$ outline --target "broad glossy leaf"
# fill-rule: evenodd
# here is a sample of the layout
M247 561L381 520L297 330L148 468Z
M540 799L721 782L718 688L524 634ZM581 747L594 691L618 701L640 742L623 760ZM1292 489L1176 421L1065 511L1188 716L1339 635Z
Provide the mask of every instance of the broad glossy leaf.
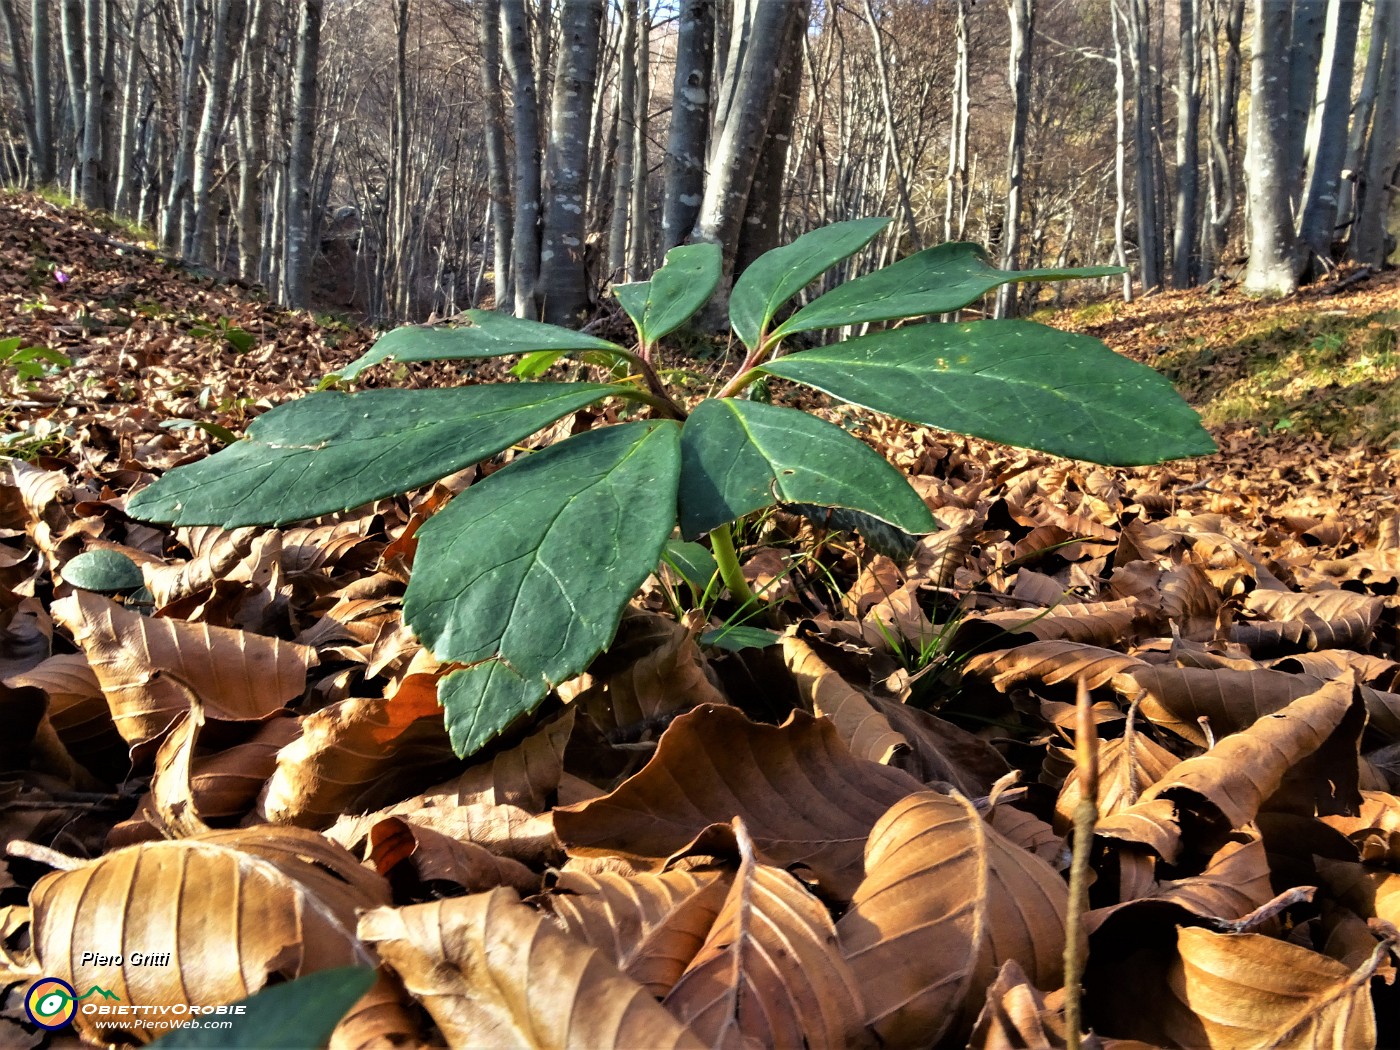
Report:
M747 347L754 348L781 305L828 269L867 245L891 220L887 218L871 218L835 223L803 235L789 244L771 250L758 258L738 278L731 293L729 313L732 326Z
M288 1050L291 1046L315 1050L328 1042L341 1018L376 982L376 972L370 967L337 967L316 972L287 983L269 986L242 1001L247 1013L233 1018L229 1028L202 1028L194 1026L179 1028L152 1044L160 1050Z
M1104 277L1123 273L1119 267L1050 268L1010 271L994 268L982 246L965 242L949 242L914 254L889 266L843 284L802 309L780 325L775 334L787 334L810 330L955 311L972 303L991 290L1006 283Z
M664 265L646 282L615 286L614 291L636 326L642 342L649 345L673 331L692 317L705 303L718 285L722 272L722 253L718 244L702 242L673 248L667 253Z
M454 747L460 755L475 750L541 699L551 686L581 671L611 641L627 601L656 566L675 521L675 493L679 472L679 431L670 421L627 424L586 432L512 463L461 495L421 527L413 577L404 602L405 620L441 660L477 665L450 675L439 687Z
M83 552L64 564L61 571L63 580L80 589L107 593L136 589L145 585L141 570L130 557L119 551L105 548L98 548Z
M348 381L370 366L388 361L425 361L485 358L540 351L584 351L597 350L619 352L621 348L612 343L570 329L487 310L468 310L462 314L468 323L453 327L405 326L392 330L380 338L369 351L341 371L341 378Z
M127 510L135 517L184 525L220 524L227 528L252 524L278 524L347 509L428 483L496 453L567 414L605 397L613 389L605 385L528 383L419 390L375 390L352 394L325 391L282 405L255 420L246 439L196 463L171 471L129 500Z
M777 501L856 509L912 533L930 532L936 527L931 514L905 477L865 444L833 425L796 409L728 398L703 400L690 415L682 434L682 472L679 499L682 534L690 539Z
M698 594L703 594L718 572L718 566L712 553L706 548L697 543L677 540L669 540L662 555L665 560L685 581Z
M764 371L820 389L838 398L909 421L1084 460L1123 465L1138 465L1215 452L1215 445L1196 414L1161 374L1115 353L1097 340L1025 321L1009 320L953 324L923 324L859 337L831 347L800 352L764 365Z

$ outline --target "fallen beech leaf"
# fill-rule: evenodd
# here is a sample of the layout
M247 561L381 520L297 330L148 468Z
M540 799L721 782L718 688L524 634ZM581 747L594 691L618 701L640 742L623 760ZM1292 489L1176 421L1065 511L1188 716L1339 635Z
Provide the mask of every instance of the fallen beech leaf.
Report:
M619 972L600 951L577 942L536 911L522 904L512 891L501 888L486 893L397 909L380 906L360 917L359 932L400 975L406 988L428 1011L451 1046L643 1047L658 1050L670 1047L702 1048L706 1045L663 1008L641 986Z
M348 698L301 719L302 734L279 752L276 768L259 801L259 811L269 822L319 828L332 824L341 813L363 811L370 792L383 793L392 778L421 776L423 769L451 760L452 751L436 696L438 674L413 674L406 677L392 696L380 698Z
M846 682L824 662L808 644L793 636L785 636L782 641L783 657L797 683L799 691L816 715L830 719L842 741L855 757L888 765L899 749L910 747L907 739L892 728L889 722L875 707L871 700Z
M1097 689L1124 672L1146 667L1142 660L1114 650L1073 641L1050 640L1034 642L1009 649L977 654L965 664L965 673L987 678L1002 692L1029 682L1050 686L1082 680L1090 690Z
M99 776L115 781L125 776L130 768L128 749L115 727L108 704L97 678L83 653L53 655L30 670L4 679L7 688L39 688L49 697L48 718L59 738L74 759Z
M1322 679L1276 671L1216 669L1189 667L1149 667L1130 672L1128 678L1144 691L1139 711L1154 723L1201 747L1207 746L1207 739L1198 719L1207 718L1213 735L1218 739L1249 726L1266 715L1279 711L1298 698L1315 692L1323 683Z
M1002 643L1019 636L1028 636L1042 641L1062 640L1097 646L1106 646L1134 637L1138 620L1151 616L1150 610L1135 599L1123 599L1118 601L1093 603L1065 603L1045 609L1028 608L1004 610L967 617L958 628L953 643L955 649L985 648L989 644Z
M925 791L894 804L871 831L865 858L866 876L837 927L843 951L865 996L871 1026L886 1047L921 1047L966 1036L1002 963L1015 958L1036 985L1052 985L1060 978L1068 895L1066 884L1050 865L1018 848L985 823L967 800Z
M536 813L545 812L559 791L563 774L563 755L574 726L576 710L572 707L516 746L470 767L457 777L427 789L422 796L436 805L508 805Z
M326 837L353 852L361 851L374 826L388 817L399 817L413 825L430 829L453 839L476 844L501 857L510 858L528 866L541 866L560 862L564 856L555 835L552 815L532 814L517 807L480 804L468 806L442 805L425 805L421 799L415 799L363 816L344 815L323 832Z
M1140 801L1127 809L1098 821L1095 827L1095 835L1111 839L1146 845L1169 863L1176 863L1181 849L1181 832L1175 804L1168 799L1163 798L1147 801Z
M654 755L644 768L607 796L555 810L555 828L571 856L617 855L656 868L711 824L727 824L736 816L742 817L758 849L777 865L809 867L827 892L845 899L860 880L861 857L871 826L895 801L923 787L906 773L851 756L831 723L796 711L781 728L754 723L735 708L705 705L677 718L663 734Z
M518 861L496 855L474 843L456 839L398 817L387 817L374 825L369 831L366 861L390 881L401 896L405 884L423 886L432 883L451 884L466 893L480 893L502 885L524 893L534 893L539 887L540 877ZM437 887L430 887L436 896L446 894Z
M628 876L607 872L590 874L574 871L560 872L549 891L530 900L572 936L602 951L618 968L658 998L664 998L700 949L727 897L731 878L716 872L695 873L674 868L661 874L639 873Z
M1363 918L1379 918L1393 926L1400 924L1400 874L1355 863L1318 858L1317 868L1330 892L1342 903Z
M189 709L185 686L196 693L204 703L209 720L261 721L304 692L307 670L318 661L312 650L273 638L235 630L173 620L145 617L89 592L79 592L53 604L54 617L70 631L84 651L106 697L119 732L129 745L141 744L163 733L179 714ZM164 676L177 676L181 685Z
M1341 740L1343 753L1356 747L1364 720L1364 709L1350 676L1328 683L1242 731L1226 737L1204 755L1181 762L1142 797L1146 803L1164 797L1178 803L1203 800L1223 817L1226 828L1237 828L1252 820L1264 802L1276 793L1286 777L1300 761L1322 748L1333 734L1352 737L1351 745ZM1356 782L1356 765L1354 756L1350 768L1335 768L1333 783L1309 781L1308 789L1326 793L1344 808L1359 805L1360 797ZM1351 733L1344 725L1353 711ZM1327 798L1319 797L1318 804L1325 804Z
M665 1006L711 1046L803 1046L858 1047L873 1043L864 1026L865 1010L856 981L838 949L836 931L826 907L783 870L759 863L740 817L732 823L742 862L705 942L666 997Z
M175 841L146 843L114 851L81 867L44 876L32 890L33 938L42 972L86 989L97 984L114 992L122 1002L139 1006L225 1004L254 993L275 977L287 979L334 966L376 964L354 934L355 910L388 902L387 884L339 848L307 830L267 827L218 831ZM342 1023L389 1038L409 1037L415 1030L391 989L381 982ZM74 1024L87 1038L106 1039L91 1015L78 1012ZM121 963L95 961L82 955L99 951L108 944ZM164 965L143 965L137 952L167 959ZM131 1035L148 1039L158 1033L142 1028Z
M1099 771L1098 810L1102 817L1108 817L1127 810L1137 803L1144 793L1179 763L1177 757L1147 736L1136 732L1132 736L1099 741L1098 767ZM1075 767L1065 780L1055 804L1055 830L1063 834L1072 824L1074 808L1082 797L1080 768Z
M1017 961L1009 958L1002 966L995 980L987 990L986 999L968 1043L969 1050L1057 1050L1066 1045L1063 1009L1052 1009L1047 1004L1045 995L1029 981Z
M1168 988L1175 1006L1168 1027L1179 1045L1238 1048L1249 1047L1307 1050L1322 1046L1345 1047L1372 1047L1376 1040L1375 1019L1369 986L1371 978L1387 954L1387 946L1379 943L1367 962L1355 970L1308 949L1257 934L1222 934L1189 926L1178 931L1179 960L1169 973Z

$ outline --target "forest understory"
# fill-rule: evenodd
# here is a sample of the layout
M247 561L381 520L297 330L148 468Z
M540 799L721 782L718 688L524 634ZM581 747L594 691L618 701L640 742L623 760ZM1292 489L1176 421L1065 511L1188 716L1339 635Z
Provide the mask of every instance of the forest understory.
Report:
M80 1010L72 1028L49 1034L26 1019L22 993L40 975L107 990L126 1004L224 1004L320 969L379 960L380 978L337 1027L332 1045L1191 1047L1400 1046L1400 626L1399 273L1346 273L1282 301L1249 300L1230 286L1078 307L1049 317L1168 373L1212 427L1219 454L1150 468L1101 468L860 415L844 421L904 470L943 526L899 559L780 510L747 530L744 574L769 603L763 646L706 645L736 610L723 601L698 602L681 573L661 567L631 607L611 648L533 717L467 763L453 757L434 690L444 669L403 628L400 607L419 524L487 467L401 498L285 529L161 528L128 518L124 499L173 466L214 450L258 416L364 352L374 333L335 318L271 308L240 286L116 246L130 236L26 194L0 196L0 337L5 353L0 485L0 758L2 1046L62 1047L119 1038ZM1082 1000L1065 993L1071 823L1095 763L1098 781ZM75 587L63 567L94 548L125 552L141 573L113 597ZM83 953L170 953L168 966L92 964ZM439 365L413 373L416 383L487 377ZM1088 690L1092 728L1075 728L1079 684ZM586 413L561 422L560 435L595 423Z

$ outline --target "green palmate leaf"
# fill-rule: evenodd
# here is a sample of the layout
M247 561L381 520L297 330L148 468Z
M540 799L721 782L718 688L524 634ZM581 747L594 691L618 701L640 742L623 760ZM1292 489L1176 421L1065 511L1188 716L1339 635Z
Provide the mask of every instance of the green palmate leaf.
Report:
M656 566L675 522L675 500L679 471L679 428L671 421L650 421L589 431L512 463L458 497L420 528L414 573L404 601L405 620L441 660L477 665L445 678L441 692L452 742L459 754L471 753L536 704L550 687L578 673L611 641L626 603Z
M613 290L636 326L643 345L651 345L689 320L708 300L720 281L722 270L722 250L718 244L698 243L674 247L667 253L664 264L648 282L615 286Z
M217 1020L231 1020L229 1028L187 1027L177 1029L150 1045L159 1050L319 1050L327 1045L338 1023L376 981L376 971L367 967L341 967L315 972L286 983L269 986L241 1001L245 1013Z
M1122 465L1144 464L1214 452L1216 447L1195 413L1180 397L1165 377L1116 353L1097 340L1024 321L1007 320L956 324L924 324L865 336L830 347L797 353L764 366L765 371L821 390L843 400L909 421L1085 460Z
M874 451L838 427L797 410L755 402L730 399L704 399L685 422L682 440L682 471L679 498L681 534L690 539L775 502L804 503L857 509L912 533L924 533L936 528L930 512L904 476Z
M429 327L407 326L392 330L380 338L368 352L341 371L341 377L348 381L370 366L387 361L424 361L486 358L539 351L598 351L623 352L615 344L568 329L486 310L468 310L462 315L468 323L455 327Z
M835 223L803 235L787 245L773 249L758 258L737 279L731 294L729 312L732 326L745 345L752 349L758 345L774 315L781 305L831 267L864 247L891 221L887 218L874 218Z
M247 438L204 460L173 470L128 501L127 511L135 517L184 525L217 524L227 527L255 524L279 524L358 506L438 479L496 453L563 416L616 391L607 385L526 383L425 390L375 390L352 394L324 391L275 408L253 422Z
M841 285L800 310L780 325L774 335L784 335L809 330L951 312L963 308L1002 284L1023 281L1042 281L1111 276L1124 271L1117 267L1101 267L1008 271L994 268L982 247L967 242L951 242L921 251L887 267Z

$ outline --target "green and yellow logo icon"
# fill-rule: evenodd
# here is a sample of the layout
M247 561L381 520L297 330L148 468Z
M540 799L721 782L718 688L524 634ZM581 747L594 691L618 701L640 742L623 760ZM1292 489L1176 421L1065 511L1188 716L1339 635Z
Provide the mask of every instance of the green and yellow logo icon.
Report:
M27 1015L34 1024L46 1029L58 1029L70 1024L77 1010L77 1003L93 995L97 995L106 1000L120 1001L120 996L100 986L92 986L80 997L69 983L57 978L42 977L29 988L24 1002Z

